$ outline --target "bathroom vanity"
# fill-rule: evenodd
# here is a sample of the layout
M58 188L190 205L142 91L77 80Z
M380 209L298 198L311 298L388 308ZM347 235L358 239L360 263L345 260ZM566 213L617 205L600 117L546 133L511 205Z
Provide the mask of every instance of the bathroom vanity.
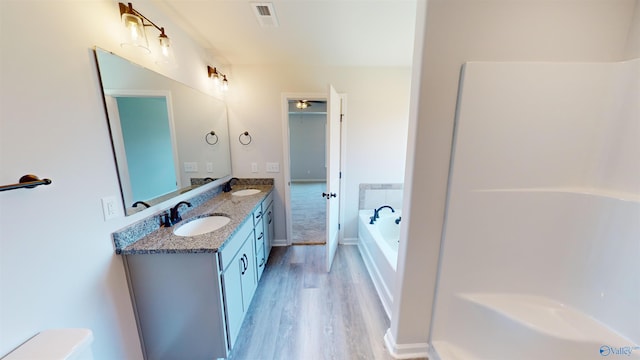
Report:
M221 193L190 212L183 221L172 227L162 227L118 251L123 257L145 359L209 359L226 358L233 348L270 253L274 230L272 185L251 186L261 191L257 194L238 196L228 193ZM214 231L194 236L178 236L173 233L174 229L194 219L214 214L230 217L229 223Z

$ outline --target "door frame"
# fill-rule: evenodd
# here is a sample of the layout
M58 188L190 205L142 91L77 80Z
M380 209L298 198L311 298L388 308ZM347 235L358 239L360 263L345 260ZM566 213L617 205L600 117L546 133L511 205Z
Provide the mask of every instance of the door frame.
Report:
M285 223L286 231L286 246L292 245L292 223L291 200L291 190L290 186L291 182L290 142L289 117L289 100L296 100L303 99L321 101L328 101L328 94L320 93L281 93L282 117L283 143L283 157L284 196ZM340 145L341 149L340 158L340 168L342 172L342 176L340 180L340 190L344 189L345 177L345 173L343 167L345 163L346 147L346 128L344 125L347 117L346 112L346 94L340 94L342 105L343 120L340 127ZM339 223L343 225L344 203L344 196L339 196ZM338 233L339 243L342 243L344 227L341 225Z

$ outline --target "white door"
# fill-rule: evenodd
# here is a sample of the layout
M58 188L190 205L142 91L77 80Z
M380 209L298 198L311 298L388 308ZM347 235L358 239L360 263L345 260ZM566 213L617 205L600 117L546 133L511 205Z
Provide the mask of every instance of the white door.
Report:
M327 104L326 158L327 168L327 177L326 192L322 194L326 199L326 267L328 273L330 271L334 257L338 247L339 227L339 210L340 170L341 116L341 98L332 85L329 85L329 94Z

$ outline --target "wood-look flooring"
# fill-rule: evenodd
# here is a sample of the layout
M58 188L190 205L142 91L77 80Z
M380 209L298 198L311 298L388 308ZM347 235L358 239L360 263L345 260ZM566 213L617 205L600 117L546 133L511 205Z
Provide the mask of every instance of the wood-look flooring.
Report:
M230 360L305 360L328 359L348 360L355 359L393 359L385 349L383 337L389 322L358 251L357 247L340 245L330 273L326 273L324 267L325 246L304 246L274 247L231 355Z

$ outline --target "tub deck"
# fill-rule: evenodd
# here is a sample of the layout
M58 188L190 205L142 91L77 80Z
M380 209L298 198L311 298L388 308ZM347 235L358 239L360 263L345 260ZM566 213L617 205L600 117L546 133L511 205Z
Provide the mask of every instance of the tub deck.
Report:
M446 341L434 339L432 358L442 360L471 360L478 359L505 360L514 359L527 360L550 359L600 359L610 356L622 356L626 359L640 359L640 346L584 313L558 301L537 295L498 293L461 293L456 296L456 307L459 311L454 321L464 325L464 330L458 332L456 337Z

